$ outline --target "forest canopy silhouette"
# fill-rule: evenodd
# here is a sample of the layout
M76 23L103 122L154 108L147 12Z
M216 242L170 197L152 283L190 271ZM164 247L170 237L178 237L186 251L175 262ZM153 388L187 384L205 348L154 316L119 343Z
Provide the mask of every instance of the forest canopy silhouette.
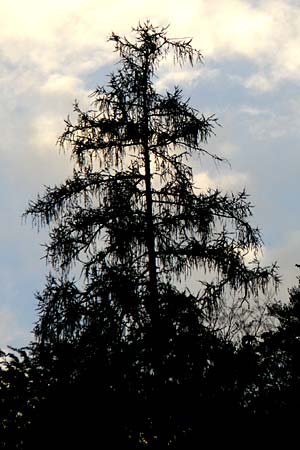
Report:
M199 156L222 163L222 156L209 152L209 141L218 122L214 115L206 116L192 106L179 87L163 93L156 90L159 65L170 58L179 66L202 64L202 54L192 46L192 39L169 38L169 27L155 27L148 21L139 24L127 38L113 33L109 39L119 57L117 69L109 75L107 86L98 86L92 94L91 108L84 112L76 101L74 107L76 121L66 118L64 131L58 145L72 156L73 174L59 185L48 188L28 205L25 215L31 217L35 226L49 228L49 240L45 246L45 256L51 270L47 277L44 290L36 295L38 314L33 341L25 348L2 354L1 379L0 440L3 448L21 449L38 448L47 436L45 445L54 448L86 448L159 449L200 448L209 432L212 444L233 442L235 433L231 424L240 424L245 430L252 426L252 433L269 432L275 423L291 422L299 408L299 348L300 286L291 289L289 304L282 304L269 296L269 287L276 287L280 280L276 265L262 267L257 256L262 245L260 231L251 225L252 207L246 192L224 193L217 189L205 190L194 184L192 167ZM189 283L196 276L199 290L192 289ZM247 255L254 255L250 264Z

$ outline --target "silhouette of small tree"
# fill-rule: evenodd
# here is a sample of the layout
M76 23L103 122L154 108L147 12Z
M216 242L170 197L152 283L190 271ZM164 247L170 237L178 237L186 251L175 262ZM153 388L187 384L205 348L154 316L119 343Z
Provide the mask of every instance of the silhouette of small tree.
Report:
M1 397L0 420L0 448L15 449L24 449L26 441L31 433L31 425L35 418L35 411L39 409L39 405L43 400L43 395L46 395L46 391L43 387L43 380L40 375L39 371L31 359L29 354L23 349L17 350L12 348L8 354L1 351L0 356L1 367L0 370L0 393Z
M295 426L300 406L300 362L299 358L300 344L300 285L298 276L298 285L289 290L289 302L285 303L275 302L269 307L269 314L277 321L277 327L263 334L263 338L260 342L256 343L256 351L259 357L259 367L257 371L257 377L254 392L251 397L250 407L252 411L257 411L262 421L268 420L270 429L277 422L281 428L282 432L290 430ZM295 427L295 436L297 432Z
M49 412L55 403L65 398L70 422L91 431L84 436L91 436L96 428L97 413L87 414L96 398L103 406L98 414L102 422L101 439L117 439L130 448L164 448L173 446L190 431L196 420L187 409L187 401L193 397L207 406L215 394L210 388L211 397L205 399L203 379L211 372L214 359L224 368L224 356L233 352L208 331L204 324L204 313L217 306L218 302L229 290L245 299L265 288L270 280L277 280L276 267L262 268L256 260L251 266L245 262L244 255L251 251L257 252L261 244L260 232L250 226L251 207L245 193L225 195L217 190L197 193L189 160L198 153L222 162L220 157L211 154L203 147L213 132L217 119L213 116L205 117L185 101L178 86L163 95L155 90L155 79L159 65L171 53L179 65L202 62L202 54L193 48L190 39L172 39L167 36L167 28L153 26L149 21L133 29L133 40L113 34L109 37L120 57L120 68L110 75L108 86L95 89L92 108L84 113L75 102L76 123L67 118L65 130L59 140L61 147L70 150L75 165L73 175L60 186L47 187L45 193L29 204L26 215L31 215L36 226L50 226L50 240L46 247L46 258L55 271L48 278L45 290L38 295L39 320L35 329L34 353L57 389L49 402ZM194 294L175 283L188 278L195 269L210 274L209 280L202 278L200 291Z

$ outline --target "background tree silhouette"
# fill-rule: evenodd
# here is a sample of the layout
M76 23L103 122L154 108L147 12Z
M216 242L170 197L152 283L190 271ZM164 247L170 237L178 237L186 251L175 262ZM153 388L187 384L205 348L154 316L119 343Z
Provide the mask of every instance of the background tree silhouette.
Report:
M155 78L160 62L172 54L177 64L202 62L201 53L192 47L190 39L170 39L166 29L147 22L133 29L133 40L113 34L110 38L120 56L120 69L110 75L107 88L98 87L93 94L92 108L84 113L75 102L76 124L66 119L66 128L59 141L62 148L70 150L75 165L73 175L61 185L46 189L45 193L29 204L26 212L37 226L50 226L50 240L46 247L46 259L53 268L43 292L38 295L39 319L35 329L36 342L32 346L34 362L40 367L51 388L36 429L43 430L51 420L55 422L56 436L63 431L67 445L82 439L83 446L100 440L130 448L176 448L192 436L201 421L203 428L211 420L237 408L235 381L228 368L235 357L233 346L208 329L206 317L229 292L245 300L265 289L270 280L278 282L275 266L263 269L255 257L252 264L247 264L244 257L250 252L256 254L261 244L260 232L250 225L251 207L245 193L223 194L217 190L197 193L189 161L196 155L205 155L217 161L223 160L203 148L217 123L214 116L205 117L185 101L178 86L163 95L155 90ZM196 270L207 274L201 281L199 293L178 287Z
M293 428L296 424L298 419L300 406L300 364L299 360L300 324L300 296L299 279L298 285L289 290L289 303L273 302L269 308L269 313L271 317L275 318L277 326L263 334L262 339L253 343L259 365L257 369L257 374L249 404L251 412L256 411L260 416L262 421L267 422L270 429L276 424L285 432L289 432L290 437L297 435L297 431L293 434Z

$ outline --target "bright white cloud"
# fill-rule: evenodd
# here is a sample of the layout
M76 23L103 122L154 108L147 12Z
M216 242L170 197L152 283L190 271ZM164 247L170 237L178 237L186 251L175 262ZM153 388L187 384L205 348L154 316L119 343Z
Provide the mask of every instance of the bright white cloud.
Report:
M36 148L38 152L44 153L49 152L49 149L53 149L58 138L58 129L61 128L61 121L56 116L48 114L44 116L36 118L32 123L31 138L31 144Z
M278 80L274 80L274 79L271 75L267 76L263 74L259 73L258 73L249 77L244 80L242 80L242 85L243 83L245 87L249 89L253 89L257 91L266 92L271 91L277 83Z
M212 58L220 61L243 56L251 60L257 65L257 72L246 77L245 84L248 88L266 91L275 86L280 80L288 78L299 79L300 73L300 61L298 57L300 46L300 5L284 0L269 0L253 5L250 1L240 0L212 0L208 2L204 0L188 0L184 3L174 5L172 0L145 2L134 0L118 0L111 2L100 0L26 0L14 0L0 3L0 40L2 60L14 65L27 67L31 64L44 75L56 73L79 75L112 61L112 47L105 41L112 30L124 34L140 20L149 18L158 24L171 24L171 35L194 37L194 44L201 49L207 59ZM173 76L181 81L190 81L190 75L174 73Z
M213 0L209 2L201 2L201 25L197 34L197 40L203 49L205 54L226 58L236 55L243 55L249 57L255 57L267 44L271 26L271 16L265 11L254 7L248 2L239 0L221 1ZM196 31L196 19L193 30Z
M157 90L163 91L169 89L173 89L174 85L183 86L181 85L189 86L194 85L200 81L198 80L207 80L216 79L220 75L220 71L217 69L210 69L204 66L203 66L198 70L189 69L185 70L182 69L178 70L174 70L174 66L170 64L165 67L165 71L160 72L159 77L156 83Z
M238 173L232 172L228 174L219 174L213 177L207 172L200 172L195 175L194 178L195 187L203 191L207 191L207 189L215 189L217 188L223 191L232 191L243 190L246 186L249 181L248 176L243 173Z
M176 71L172 70L162 75L157 81L156 84L156 90L165 90L169 88L173 88L174 85L191 84L200 77L200 71L178 70Z
M90 107L91 101L89 97L90 92L86 90L82 79L76 76L66 75L59 73L52 73L39 87L38 92L38 97L37 101L43 111L56 117L57 121L60 120L62 124L65 117L72 112L72 106L76 98L79 102L83 109Z
M74 96L74 92L78 92L78 91L82 90L82 84L83 84L82 80L76 77L69 76L58 73L54 73L49 76L45 83L41 88L41 92L45 94L52 95L65 95L66 93L70 93Z

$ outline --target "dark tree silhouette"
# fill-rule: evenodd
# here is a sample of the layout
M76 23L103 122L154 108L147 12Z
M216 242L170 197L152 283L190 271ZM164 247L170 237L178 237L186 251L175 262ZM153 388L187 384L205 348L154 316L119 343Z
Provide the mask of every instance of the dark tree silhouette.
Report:
M298 420L300 408L300 293L299 276L298 279L298 285L289 290L289 303L274 302L270 307L270 315L276 319L277 324L276 328L265 333L261 342L256 344L256 350L259 357L259 365L255 393L251 398L250 409L253 411L257 411L263 420L268 420L271 428L275 423L279 424L282 433L289 431L289 436L293 432L293 436L297 436L297 427L294 428Z
M289 290L289 302L270 301L266 303L270 318L264 316L266 328L263 333L257 334L250 326L248 333L244 333L240 342L235 344L234 358L230 360L231 370L235 370L235 389L225 388L231 399L234 394L241 408L237 408L238 419L234 422L239 425L239 431L243 430L246 434L250 429L252 434L248 436L248 444L256 445L259 440L261 445L291 447L298 438L298 425L300 406L300 307L300 286L298 280L298 285ZM242 426L239 420L242 419Z
M29 353L24 349L17 350L13 349L8 353L1 352L0 356L1 360L0 379L0 396L1 400L0 413L0 449L25 449L25 443L28 439L32 431L31 426L35 419L35 413L39 408L40 403L43 401L43 396L46 396L46 391L41 374L31 358Z
M178 65L200 63L203 56L191 46L191 39L169 39L166 28L157 28L146 22L133 29L133 41L113 34L110 38L120 56L120 68L110 76L107 88L99 87L94 91L92 108L85 113L75 102L76 124L67 119L65 130L59 141L62 148L70 150L75 166L73 175L61 185L50 188L30 204L26 212L37 226L50 226L50 239L46 247L46 259L54 267L43 292L38 295L39 319L35 329L34 358L52 387L36 429L44 430L51 419L55 437L60 433L69 449L72 442L121 444L123 448L176 448L194 436L201 416L202 425L236 407L234 378L229 369L229 361L234 360L234 348L205 327L205 315L231 292L246 300L252 295L264 290L270 280L277 281L276 267L262 268L256 259L251 266L243 258L248 252L257 251L261 244L260 232L250 225L251 208L245 192L230 195L214 190L199 194L193 182L192 170L188 163L191 157L202 155L221 161L220 157L211 154L204 146L213 132L216 121L215 116L206 117L190 106L178 87L163 95L155 90L155 78L159 64L171 53ZM179 286L178 282L186 282L194 270L210 275L201 280L199 292L193 293Z

